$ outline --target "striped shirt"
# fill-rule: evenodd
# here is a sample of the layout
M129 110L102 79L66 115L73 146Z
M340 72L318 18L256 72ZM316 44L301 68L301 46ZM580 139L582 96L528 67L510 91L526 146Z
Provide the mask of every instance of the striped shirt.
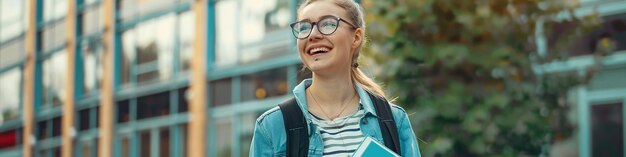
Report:
M342 157L349 156L357 149L360 144L364 139L364 137L359 125L360 119L364 116L365 112L361 104L357 111L349 115L343 117L337 118L333 121L325 120L309 112L312 117L312 121L320 131L321 136L323 140L324 147L323 154L324 157Z

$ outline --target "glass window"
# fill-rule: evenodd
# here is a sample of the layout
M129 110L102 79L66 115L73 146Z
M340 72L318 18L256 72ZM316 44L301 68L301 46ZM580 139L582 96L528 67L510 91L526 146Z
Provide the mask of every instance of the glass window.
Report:
M291 21L292 15L289 8L290 0L273 0L261 2L257 0L242 0L238 1L232 0L217 1L215 9L216 13L220 16L216 16L216 35L217 33L215 61L216 66L229 66L237 64L245 64L267 59L286 54L290 51L288 48L292 39L289 33L288 25Z
M124 134L121 138L121 148L120 146L121 152L120 150L121 155L119 156L124 157L129 157L130 155L130 139L127 134L126 136L125 134L125 137Z
M130 29L125 31L122 33L122 50L123 54L122 54L120 59L122 60L121 79L122 84L127 86L131 83L132 77L131 72L132 74L132 69L131 69L136 57L135 52L136 54L135 37L135 33L134 29Z
M78 68L82 68L83 72L83 85L83 95L89 95L97 92L103 73L103 69L102 65L104 57L103 49L101 45L93 43L95 44L88 44L87 46L83 46L81 53L82 60L83 66Z
M140 155L138 156L143 157L150 157L150 149L152 144L157 144L152 142L151 141L150 135L150 131L144 131L139 133L140 141L140 152L139 150Z
M103 11L101 6L97 6L84 11L80 17L82 22L81 21L82 27L82 34L87 35L93 33L102 31L102 30L104 26L104 22Z
M215 17L216 23L216 47L215 62L216 66L223 66L232 65L236 64L237 60L237 40L235 34L237 34L236 25L236 16L237 4L235 0L226 0L217 2L215 7L215 11L218 16Z
M52 119L52 137L56 137L61 135L61 117L59 116L60 117L56 117Z
M61 20L45 27L42 34L42 50L44 51L59 47L66 43L66 25L65 20Z
M178 24L179 29L178 29L180 36L179 42L180 52L180 67L181 71L186 71L190 69L191 64L191 60L193 53L193 47L195 28L195 15L193 11L187 11L179 15L180 18Z
M25 33L27 26L27 22L26 18L28 13L25 8L27 1L15 0L0 0L0 57L0 68L18 63L24 59L25 55Z
M126 122L130 121L130 113L129 106L130 108L129 100L125 100L118 102L117 108L118 122L119 123Z
M121 18L127 20L125 19L129 19L130 17L137 16L134 14L137 14L137 10L133 9L138 5L137 2L139 0L119 0L117 3L117 10L119 10Z
M169 157L170 155L170 149L173 147L170 147L170 132L168 128L161 128L159 132L159 156L162 157Z
M65 100L65 87L67 68L67 55L63 49L62 52L58 52L53 55L47 59L43 63L43 72L42 70L43 76L43 90L44 104L47 105L58 106L62 104Z
M122 38L123 50L124 55L122 57L123 62L122 69L122 83L132 83L134 77L137 77L137 83L145 83L170 79L172 75L173 65L174 36L175 20L176 16L172 13L138 24L135 28L125 31ZM136 61L136 65L132 64Z
M20 62L24 60L26 52L25 47L25 39L24 37L20 37L18 38L14 38L9 41L7 41L1 45L0 46L0 58L0 68L3 67L9 66Z
M39 121L41 122L37 122L37 138L38 140L42 140L48 138L49 136L49 131L47 130L52 129L47 125L47 121Z
M28 23L27 21L28 13L26 8L28 1L18 0L0 0L0 25L3 27L0 27L0 43L3 43L9 40L17 37L25 33Z
M178 90L178 112L188 112L188 102L190 95L188 88L189 87L185 87Z
M137 62L139 65L138 82L144 82L154 80L164 80L171 77L173 46L175 17L173 13L159 18L143 23L138 26L138 35L142 37L137 39ZM146 74L141 72L146 71ZM148 70L140 69L144 68Z
M55 137L60 136L60 117L57 117L52 120L49 120L38 122L38 136L37 140L44 140L51 137ZM60 157L60 147L53 147L55 148L45 149L40 149L39 152L39 156L41 157L50 156L50 155L54 157ZM48 136L48 132L49 134L51 131L53 136ZM51 128L47 126L52 126L52 128Z
M48 21L53 20L64 17L67 13L68 9L68 0L44 0L43 3L44 9L43 13L44 21Z
M277 68L279 69L274 69L255 73L251 74L243 75L241 81L241 91L242 101L261 99L266 99L264 98L279 96L287 94L288 87L287 78L287 68Z
M217 80L210 82L211 92L210 90L210 95L212 95L211 99L213 107L214 106L221 106L229 104L231 104L232 100L232 87L231 78L224 78L226 79Z
M217 149L218 157L230 157L231 155L232 133L232 117L227 117L225 118L220 118L216 120L217 126L217 134L216 132L217 138L216 136L218 142L216 143L218 144Z
M176 5L177 1L182 1L180 0L120 0L118 3L118 8L120 11L120 16L122 20L128 20L138 16L144 16L158 11L168 7L173 7L171 6Z
M101 0L83 0L83 3L86 4L92 4L92 3L100 1Z
M597 53L601 55L606 55L615 52L615 51L626 50L626 13L617 15L602 17L603 23L596 29L589 33L584 35L576 40L573 40L573 44L569 45L565 50L551 50L560 52L569 56L576 56L593 54ZM561 40L570 37L572 31L578 23L572 22L565 22L556 24L552 27L552 31L549 35L548 42L548 47L556 47L562 41L571 42L568 40Z
M80 117L79 122L79 126L78 124L79 131L81 131L88 130L90 127L89 122L90 124L90 110L88 109L84 109L80 111L79 110L78 116Z
M612 16L605 18L604 30L605 29L606 29L606 33L605 34L601 34L599 44L597 47L601 48L606 47L603 40L605 40L610 43L608 43L609 48L613 49L613 51L615 51L626 50L626 14L622 14L618 15Z
M78 126L79 131L84 131L89 129L96 128L98 127L98 123L99 117L98 118L99 107L94 107L96 108L89 108L81 110L76 114L80 117L79 121Z
M167 115L170 113L169 106L170 98L169 96L169 92L163 92L165 93L161 93L137 98L137 119L139 120L147 118Z
M275 0L263 1L263 3L257 0L241 0L240 9L238 9L240 17L238 19L239 35L239 39L242 44L245 45L263 40L269 33L288 27L291 21L291 13L289 7L289 0Z
M186 71L190 69L190 65L193 52L193 46L195 23L194 24L195 17L193 11L188 11L178 14L172 13L143 22L130 29L126 30L122 33L122 48L123 54L120 59L122 60L121 75L121 81L123 86L129 86L137 83L140 84L152 83L171 79L173 75L173 68L178 67L180 71ZM174 65L174 55L179 55L178 65ZM175 44L178 44L179 50L175 52ZM177 39L176 33L180 34Z
M592 146L592 156L624 156L624 140L622 140L624 136L623 105L622 103L614 103L610 104L604 104L592 105L591 110Z
M0 112L2 115L0 118L0 125L5 121L7 121L18 118L20 114L21 98L22 88L21 84L22 70L19 68L15 68L6 72L0 73Z

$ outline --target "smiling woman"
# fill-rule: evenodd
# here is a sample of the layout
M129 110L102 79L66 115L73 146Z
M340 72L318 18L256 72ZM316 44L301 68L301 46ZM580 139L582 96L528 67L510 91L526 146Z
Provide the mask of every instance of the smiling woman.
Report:
M297 49L300 59L306 68L312 72L312 78L304 80L292 90L295 97L267 111L258 118L256 122L250 150L250 156L348 156L352 154L366 137L372 137L402 156L420 157L418 145L406 113L401 107L394 105L388 105L383 89L371 79L362 73L357 63L361 48L365 41L365 27L364 14L360 5L350 0L306 0L299 7L297 13L297 22L290 24L292 33L297 40ZM303 128L309 128L303 133L299 132ZM282 118L289 116L289 120Z

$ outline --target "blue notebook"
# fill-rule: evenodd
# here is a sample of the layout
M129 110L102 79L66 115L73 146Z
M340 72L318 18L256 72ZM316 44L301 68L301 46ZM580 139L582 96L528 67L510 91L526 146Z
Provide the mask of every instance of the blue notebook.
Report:
M355 157L401 157L398 155L390 149L368 136L367 136L357 149L352 156Z

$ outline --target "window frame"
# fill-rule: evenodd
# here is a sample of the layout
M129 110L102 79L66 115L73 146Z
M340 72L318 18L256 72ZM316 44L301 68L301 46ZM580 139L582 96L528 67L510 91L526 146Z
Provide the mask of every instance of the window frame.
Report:
M182 66L180 57L181 49L181 41L179 28L180 24L174 24L172 30L174 37L173 41L171 58L166 58L171 65L172 66L167 67L169 72L171 72L168 78L164 80L157 79L153 79L143 82L138 81L141 74L146 74L154 72L159 72L158 59L147 63L138 64L138 52L136 49L136 39L132 41L131 56L134 56L129 63L124 63L122 56L125 55L123 43L123 37L125 33L131 33L134 39L137 35L136 29L140 27L142 23L153 20L172 15L176 23L178 23L184 14L192 11L190 2L182 1L171 7L145 15L136 17L128 20L121 21L121 17L117 17L117 20L122 22L116 24L119 29L117 30L116 34L120 44L118 47L117 56L115 60L116 65L115 69L116 73L116 81L115 85L117 89L125 90L130 88L137 87L141 88L145 86L159 86L158 84L165 82L184 80L188 80L189 78L188 72L180 70ZM124 74L123 64L128 64L128 74ZM128 83L123 81L128 78ZM120 10L115 10L119 14Z

